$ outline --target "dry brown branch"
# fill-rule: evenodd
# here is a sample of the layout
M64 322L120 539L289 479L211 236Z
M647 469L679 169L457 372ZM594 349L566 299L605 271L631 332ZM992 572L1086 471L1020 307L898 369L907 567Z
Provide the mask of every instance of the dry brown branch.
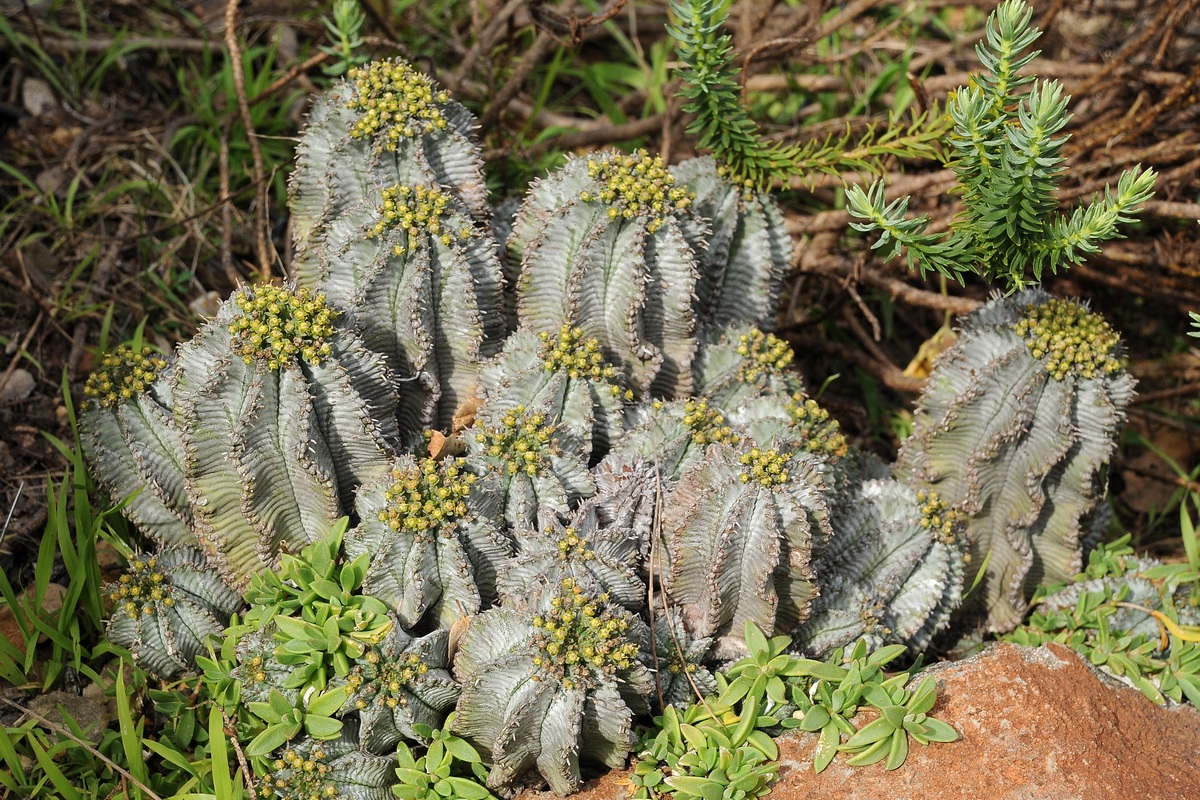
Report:
M1135 396L1133 403L1141 405L1157 403L1164 400L1193 395L1200 395L1200 383L1191 383L1160 390L1141 393Z
M540 29L533 43L518 63L503 86L497 93L479 120L478 125L481 131L486 133L498 121L510 102L518 93L522 84L540 63L558 44L552 34Z
M528 0L508 0L502 8L493 16L479 33L474 43L465 55L453 77L447 76L443 81L448 83L451 89L457 89L473 71L478 60L493 49L502 37L504 29L513 17L525 4Z
M796 261L801 274L814 274L841 281L846 286L861 283L886 291L894 298L911 305L959 315L970 313L981 305L980 301L970 298L944 294L918 288L897 279L880 274L874 264L867 262L860 268L849 258L836 253L815 253L805 258L803 253L804 247L799 247L802 254Z
M270 230L268 186L265 174L264 162L253 123L246 91L241 48L237 35L237 22L238 0L227 0L224 21L225 28L224 37L236 94L238 107L251 155L254 182L256 186L255 231L259 277L264 283L270 279L273 259L268 239Z
M915 394L920 392L926 384L924 380L904 375L903 371L889 361L879 361L861 350L835 342L814 337L804 340L804 345L860 367L894 391Z
M299 64L294 64L286 73L275 80L265 89L249 100L250 104L254 105L277 92L331 57L327 52L322 51L315 54Z

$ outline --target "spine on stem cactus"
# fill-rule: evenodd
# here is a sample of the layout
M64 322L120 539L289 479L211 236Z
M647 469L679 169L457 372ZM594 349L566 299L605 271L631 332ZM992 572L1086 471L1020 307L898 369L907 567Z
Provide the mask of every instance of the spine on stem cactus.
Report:
M242 597L223 582L213 570L202 552L190 547L166 547L153 554L141 554L130 561L128 571L106 588L114 610L108 626L108 641L129 648L140 666L159 679L168 679L180 673L195 670L195 657L206 652L208 637L220 637L233 613L244 607Z
M566 515L576 500L593 495L594 485L587 469L587 454L578 442L549 422L546 414L520 405L494 417L485 409L476 420L476 426L465 433L470 450L467 460L468 467L480 476L484 489L499 498L503 517L516 533L544 528L559 514Z
M507 328L500 263L488 222L478 146L465 134L472 122L468 113L434 88L428 78L400 61L377 62L352 74L352 83L331 92L316 112L301 146L301 156L291 187L297 250L294 269L299 285L324 292L336 306L346 310L360 327L366 346L384 355L395 375L410 383L397 410L404 433L410 437L432 424L447 428L457 407L474 393L479 363L496 352ZM347 185L328 195L330 176L310 160L318 155L331 160L318 166L343 174ZM326 140L334 129L348 131L345 148L329 154ZM314 221L305 220L313 206L320 208Z
M511 606L520 605L540 583L557 584L568 577L593 595L607 594L612 602L636 612L645 605L645 587L639 575L641 542L631 530L602 525L593 501L587 501L577 509L568 526L552 520L544 531L522 533L518 541L521 550L504 569L500 581L502 601Z
M1081 570L1087 519L1106 494L1106 471L1135 383L1123 367L1118 336L1105 321L1076 302L1052 298L1038 289L992 301L966 318L957 343L940 357L919 402L912 435L902 446L895 472L917 486L930 486L968 520L973 565L987 564L981 595L987 628L1007 632L1020 623L1036 585L1068 579Z
M548 421L580 443L592 461L597 461L607 452L610 442L615 441L622 427L621 414L625 401L632 399L632 393L620 386L614 367L604 361L597 338L584 339L580 329L564 325L557 331L537 334L520 330L509 337L501 354L484 368L481 376L484 404L491 414L504 414L520 406L544 414Z
M357 205L374 206L383 188L396 184L444 187L458 199L472 217L482 221L489 217L482 159L473 135L474 120L470 113L436 86L430 78L400 59L377 61L348 73L349 80L334 85L315 103L297 151L297 165L291 177L289 205L297 263L316 264L323 260L324 236L329 223Z
M792 246L780 207L769 194L735 186L711 157L692 159L673 167L671 171L680 185L695 196L693 207L696 216L708 222L704 226L692 226L701 235L693 243L699 266L699 279L696 286L696 308L699 324L705 328L738 325L752 325L764 330L774 330L782 282L790 270Z
M582 782L580 763L586 760L609 768L621 767L637 740L632 725L635 714L645 713L654 682L645 663L648 631L640 620L616 606L608 605L606 595L592 596L569 577L532 600L533 611L496 608L471 619L455 657L455 674L463 686L453 726L454 732L477 747L491 767L487 782L491 788L509 787L526 772L536 769L559 795L576 791Z
M555 334L565 325L582 330L584 337L598 339L603 358L615 366L623 384L639 392L667 396L687 394L691 386L690 364L696 347L693 299L697 275L694 255L685 235L691 198L658 159L641 152L634 154L604 152L569 161L560 171L536 183L516 219L509 241L509 253L521 263L517 310L521 327Z
M713 637L715 658L730 659L747 655L742 633L746 621L753 621L768 635L788 634L808 613L815 589L810 557L814 539L828 538L832 533L819 465L812 456L744 445L709 445L702 462L687 470L667 495L663 511L663 551L649 569L659 574L662 587L671 603L679 606L687 624L696 637Z
M786 341L753 326L738 325L709 331L702 339L698 355L694 363L695 392L709 399L712 404L727 409L735 409L749 398L765 395L778 395L789 397L804 390L801 378L792 368L795 353Z
M134 495L122 511L143 533L163 546L198 546L191 507L185 490L183 441L173 418L173 401L167 360L145 347L139 351L123 346L103 357L97 370L88 378L84 390L87 400L80 419L80 444L98 482L118 503Z
M813 567L819 590L810 615L793 634L793 644L811 657L824 659L835 649L865 639L872 648L896 642L919 652L947 623L962 599L965 548L962 520L934 491L914 489L896 480L868 480L859 487L855 497L838 508L833 517L833 537L814 546Z
M366 592L383 600L394 612L405 629L413 629L425 622L447 628L462 616L475 614L496 600L496 574L500 563L508 557L512 546L493 521L498 514L498 503L476 481L476 476L467 472L461 460L449 459L439 462L429 457L419 462L409 456L399 456L385 479L361 487L355 504L361 523L346 534L344 548L351 559L369 553L370 561L363 584Z
M381 644L372 648L357 660L348 678L352 694L342 709L342 713L356 712L359 717L358 735L361 746L370 752L387 755L395 752L395 745L402 740L424 741L414 728L414 723L440 729L459 696L459 687L448 671L448 630L440 629L415 639L395 625Z
M259 286L237 291L197 336L179 350L172 389L176 400L176 422L183 433L187 490L194 511L198 538L225 578L236 587L244 587L254 572L276 566L281 549L296 552L327 534L337 519L347 513L356 487L387 472L393 447L398 446L393 379L379 357L367 350L320 295L287 287Z

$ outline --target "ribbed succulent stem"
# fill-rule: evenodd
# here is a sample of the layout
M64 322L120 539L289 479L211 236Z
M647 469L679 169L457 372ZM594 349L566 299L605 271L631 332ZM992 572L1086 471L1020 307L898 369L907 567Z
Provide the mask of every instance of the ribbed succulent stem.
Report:
M96 479L117 503L132 497L122 511L146 535L163 546L197 546L192 509L185 490L183 440L174 418L168 361L147 348L136 351L124 346L103 357L96 371L89 377L84 390L87 400L81 416L80 437L82 449Z
M294 552L328 533L337 519L350 511L350 501L358 485L385 473L391 449L399 445L394 413L396 399L388 371L343 324L321 296L277 287L256 287L237 292L195 338L180 349L174 376L175 419L183 435L188 496L194 509L198 538L230 584L244 588L251 574L277 564L281 548Z
M520 324L534 331L556 333L565 325L581 329L585 337L598 339L604 359L616 367L624 383L638 392L669 396L687 392L691 385L690 363L696 347L692 297L697 276L694 256L685 236L683 216L691 201L687 191L674 186L674 179L660 161L642 152L631 155L608 152L570 161L564 168L534 185L515 222L509 244L510 254L521 262L517 307Z
M690 630L698 637L714 637L714 656L725 660L746 655L742 633L746 621L752 621L770 635L787 634L808 615L815 588L810 556L814 538L826 538L830 535L828 511L818 465L810 455L786 455L775 450L710 444L702 461L686 471L666 497L663 514L664 560L651 568L660 570L661 585L672 603L678 605Z
M1020 622L1036 585L1070 578L1082 568L1082 541L1087 537L1086 520L1106 495L1105 472L1133 392L1133 381L1121 364L1118 339L1107 323L1072 301L1058 300L1037 289L993 301L965 319L957 343L939 359L918 405L912 436L903 444L896 470L900 478L935 488L941 497L969 518L972 564L988 566L979 594L988 628L998 631L1010 630Z

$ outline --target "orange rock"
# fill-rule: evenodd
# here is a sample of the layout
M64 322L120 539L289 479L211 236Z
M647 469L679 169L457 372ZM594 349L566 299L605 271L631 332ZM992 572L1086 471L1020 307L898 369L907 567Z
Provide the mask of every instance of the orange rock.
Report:
M846 767L840 758L818 776L812 772L811 755L816 740L813 734L791 734L780 739L781 775L768 800L1074 800L1179 799L1200 797L1200 712L1188 705L1169 709L1156 706L1141 694L1098 673L1069 648L1055 645L1035 649L1004 643L963 661L937 665L926 672L937 677L939 700L932 714L957 728L962 740L953 744L912 745L905 765L889 773L881 763L865 767ZM617 800L630 794L622 773L616 771L591 782L573 798L580 800ZM548 800L552 793L524 792L519 800Z

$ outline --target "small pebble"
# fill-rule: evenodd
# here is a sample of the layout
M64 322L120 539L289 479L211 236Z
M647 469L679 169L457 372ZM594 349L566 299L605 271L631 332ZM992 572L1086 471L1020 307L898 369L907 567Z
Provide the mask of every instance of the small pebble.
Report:
M25 369L17 368L12 372L7 382L0 387L0 405L14 404L25 400L32 394L36 381L32 374Z

